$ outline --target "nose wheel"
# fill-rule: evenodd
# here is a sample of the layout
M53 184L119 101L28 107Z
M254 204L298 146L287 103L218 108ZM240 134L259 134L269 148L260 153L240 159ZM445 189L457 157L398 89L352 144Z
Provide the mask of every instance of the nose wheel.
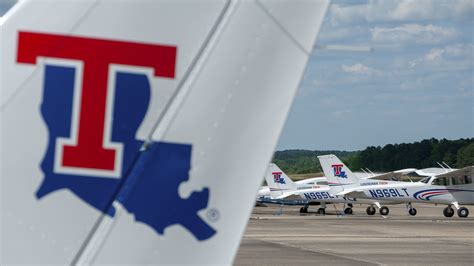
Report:
M406 206L408 210L408 212L411 216L415 216L417 214L417 210L414 208L413 208L411 203L407 203Z
M415 216L417 214L417 210L414 208L410 208L409 211L408 211L411 216Z

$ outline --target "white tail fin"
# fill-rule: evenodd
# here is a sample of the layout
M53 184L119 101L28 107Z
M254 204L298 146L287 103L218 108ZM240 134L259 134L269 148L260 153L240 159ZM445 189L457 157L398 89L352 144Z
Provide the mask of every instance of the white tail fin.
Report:
M358 177L335 155L325 155L323 156L318 156L319 161L322 168L330 186L332 193L337 193L345 189L353 187L358 186L360 181Z
M265 179L270 190L270 195L272 198L276 198L288 192L293 191L297 189L297 185L275 164L271 163L269 166L265 175Z
M0 264L232 264L248 220L261 179L270 160L328 5L328 1L159 1L140 0L119 1L77 0L73 1L21 1L2 19L0 41L1 201Z

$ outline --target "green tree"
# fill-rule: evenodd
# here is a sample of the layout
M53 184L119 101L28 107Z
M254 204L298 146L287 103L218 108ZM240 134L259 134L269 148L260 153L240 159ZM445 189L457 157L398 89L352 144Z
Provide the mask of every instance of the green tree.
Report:
M460 168L463 167L467 166L474 165L474 143L472 143L458 150L457 157L456 167Z

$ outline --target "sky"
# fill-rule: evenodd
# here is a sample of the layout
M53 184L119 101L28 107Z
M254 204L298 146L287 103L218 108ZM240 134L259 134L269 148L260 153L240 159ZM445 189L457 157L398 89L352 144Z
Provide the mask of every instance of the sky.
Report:
M434 137L452 139L474 137L474 0L332 0L316 45L348 45L373 47L373 52L346 52L314 48L295 100L276 150L293 149L330 150L359 150L368 147L393 143L412 142ZM0 15L9 7L15 0L0 0Z
M383 1L372 0L368 1L333 1L324 22L317 44L322 45L335 44L371 46L374 52L348 52L314 49L298 93L279 142L277 149L346 150L359 150L369 146L385 145L391 143L413 142L432 137L452 139L474 136L474 1L415 0Z

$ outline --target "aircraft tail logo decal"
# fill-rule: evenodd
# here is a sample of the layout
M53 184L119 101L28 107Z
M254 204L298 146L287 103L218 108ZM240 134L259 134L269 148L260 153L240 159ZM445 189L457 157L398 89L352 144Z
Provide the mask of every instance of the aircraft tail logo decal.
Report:
M175 78L177 46L169 46L26 32L19 32L17 63L35 65L40 57L49 59L44 64L43 98L40 110L49 133L47 150L41 163L44 179L36 194L38 200L60 189L68 189L92 207L113 217L116 213L110 201L117 200L140 221L152 227L157 233L162 234L167 226L180 223L199 240L206 240L217 232L197 215L198 211L208 207L209 189L205 188L199 192L193 192L189 198L183 200L178 193L178 186L189 178L192 146L187 144L156 142L145 152L140 152L143 142L134 137L148 109L151 93L150 77ZM126 175L133 184L132 189L120 192ZM170 202L179 207L179 213L170 208ZM120 66L141 68L132 72Z
M346 172L342 170L343 168L343 164L334 164L330 166L333 168L333 172L334 176L342 178L348 178Z
M278 184L286 184L285 180L280 176L282 176L282 172L272 172L272 174L274 178L274 182Z

